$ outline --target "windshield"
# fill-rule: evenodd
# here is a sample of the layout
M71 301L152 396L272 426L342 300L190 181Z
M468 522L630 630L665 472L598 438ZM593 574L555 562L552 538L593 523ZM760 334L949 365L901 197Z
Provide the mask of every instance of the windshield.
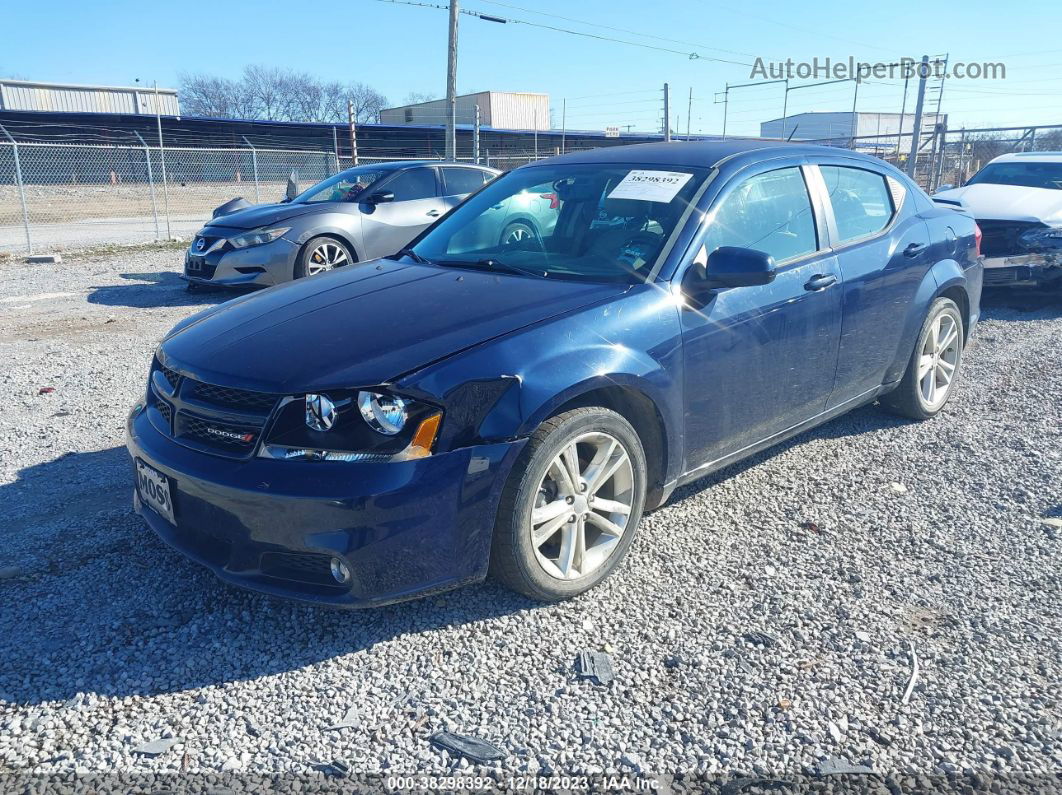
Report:
M987 165L972 177L966 184L986 183L1060 190L1062 186L1062 162L1006 162Z
M367 187L390 172L369 166L363 166L349 169L316 184L294 198L291 203L313 203L337 201L352 201Z
M707 174L707 169L660 165L558 164L522 168L503 175L455 209L412 248L414 254L436 264L523 272L540 276L597 281L643 282L650 276L665 245L684 217Z

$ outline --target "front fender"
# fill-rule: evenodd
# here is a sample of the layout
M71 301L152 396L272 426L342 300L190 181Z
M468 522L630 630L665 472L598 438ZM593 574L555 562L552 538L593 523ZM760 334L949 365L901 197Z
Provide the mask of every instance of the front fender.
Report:
M285 237L300 246L317 236L324 235L336 237L344 241L352 250L356 258L360 256L361 221L359 216L333 212L318 214L312 214L295 219L295 223Z
M402 379L396 386L408 393L443 405L445 413L439 440L442 449L525 437L565 404L599 388L621 389L651 401L663 423L669 461L681 455L681 382L680 332L675 302L651 287L645 288L484 344Z

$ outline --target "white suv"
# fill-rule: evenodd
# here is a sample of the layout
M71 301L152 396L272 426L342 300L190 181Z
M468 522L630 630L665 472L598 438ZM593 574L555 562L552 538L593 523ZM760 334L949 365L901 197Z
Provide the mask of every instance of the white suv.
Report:
M984 286L1018 286L1062 287L1062 152L1024 152L1004 155L990 161L961 187L943 190L933 196L934 201L962 207L975 218L983 234L981 251L985 259Z

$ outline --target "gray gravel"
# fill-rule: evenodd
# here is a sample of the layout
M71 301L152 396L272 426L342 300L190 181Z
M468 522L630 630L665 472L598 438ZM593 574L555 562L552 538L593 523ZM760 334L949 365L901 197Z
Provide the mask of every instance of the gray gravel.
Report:
M967 356L964 384L944 417L914 425L866 408L676 494L667 506L645 518L626 567L597 590L568 603L543 607L488 584L421 601L364 612L320 611L230 589L159 542L130 512L131 478L121 436L126 409L140 395L153 347L174 321L225 296L185 294L175 274L178 251L114 253L47 266L0 266L0 605L0 771L306 771L339 759L355 771L635 772L779 776L864 765L879 774L962 772L1053 775L1062 769L1061 524L1062 487L1062 303L1027 311L991 305ZM481 766L451 759L428 739L442 729L479 737L507 751L506 760ZM582 650L609 652L616 679L605 687L577 677L572 664ZM912 672L913 651L920 669L907 704L901 703Z

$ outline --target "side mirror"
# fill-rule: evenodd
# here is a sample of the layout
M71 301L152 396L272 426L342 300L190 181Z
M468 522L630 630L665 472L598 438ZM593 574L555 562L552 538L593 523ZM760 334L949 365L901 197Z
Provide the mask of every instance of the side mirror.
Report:
M692 304L699 307L707 304L718 289L769 284L775 277L775 264L772 255L752 249L724 246L712 252L704 266L695 264L686 270L681 283L682 292Z
M393 202L395 199L394 193L389 191L385 191L381 192L375 193L367 197L364 201L369 204L374 205Z

